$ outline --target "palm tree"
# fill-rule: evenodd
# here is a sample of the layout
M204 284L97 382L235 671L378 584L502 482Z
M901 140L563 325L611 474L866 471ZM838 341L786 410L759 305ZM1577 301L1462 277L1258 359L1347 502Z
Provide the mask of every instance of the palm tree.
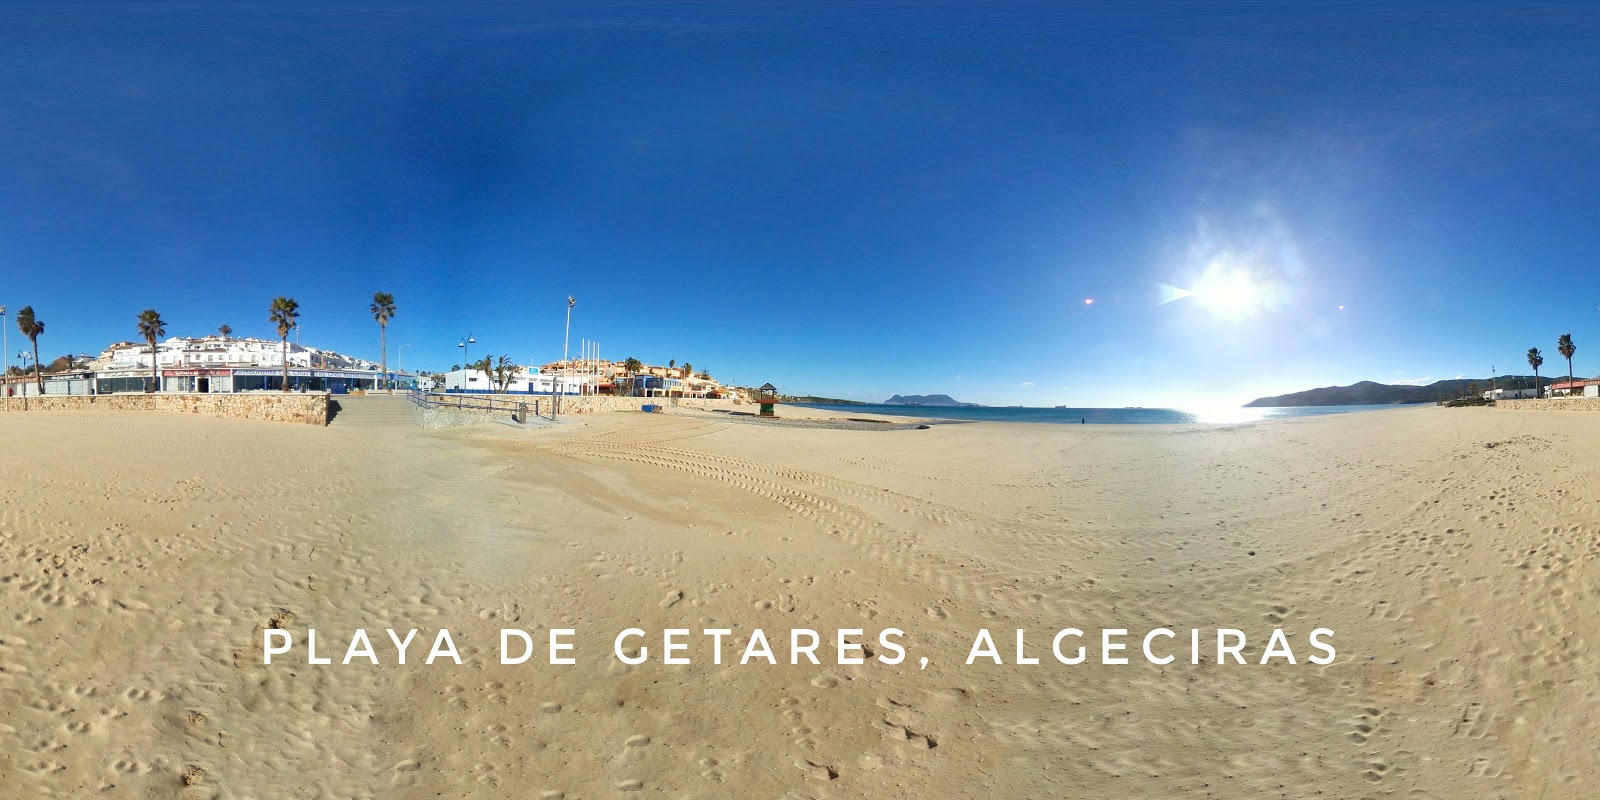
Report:
M1568 361L1569 367L1568 394L1570 395L1573 389L1572 358L1576 351L1576 348L1570 333L1565 333L1560 336L1558 340L1558 352Z
M636 358L631 356L625 360L624 366L625 370L629 375L637 374L643 370L643 363Z
M1539 388L1539 377L1538 372L1540 367L1544 362L1542 355L1537 348L1530 348L1527 354L1527 361L1533 369L1535 377L1535 398L1540 397Z
M269 309L269 322L274 323L281 341L282 365L282 378L281 391L289 392L287 352L287 334L297 326L298 310L298 304L294 299L283 296L275 297Z
M218 332L225 341L226 341L233 331L233 329L228 324L224 324L218 327Z
M669 359L669 370L676 367L676 363L675 359Z
M512 359L507 355L503 355L498 358L494 371L494 376L499 392L504 393L514 377L516 366Z
M159 312L154 309L147 309L139 314L137 322L137 329L141 337L146 341L149 346L152 358L152 384L148 391L153 392L158 391L160 386L159 373L157 362L156 340L165 335L164 322L161 318Z
M387 322L396 314L396 307L393 295L385 292L376 292L373 297L373 301L370 308L374 318L380 326L381 360L381 373L387 389L389 384L386 361L386 330Z
M17 323L21 333L30 340L33 353L33 359L38 391L43 396L44 388L42 374L39 363L37 338L46 330L43 322L37 319L34 311L31 306L24 306L17 314Z
M493 357L487 354L483 359L471 365L473 368L483 372L488 380L491 386L495 383L496 377L494 366Z
M682 374L685 376L693 376L693 371L692 364L686 361L682 365Z

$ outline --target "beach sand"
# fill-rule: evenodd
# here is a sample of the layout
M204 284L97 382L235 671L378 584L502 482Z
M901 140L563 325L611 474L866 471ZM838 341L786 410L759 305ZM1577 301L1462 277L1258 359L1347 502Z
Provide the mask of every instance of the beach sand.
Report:
M1600 575L1600 415L1422 408L1218 427L961 424L881 431L797 429L731 422L709 412L600 414L534 432L490 424L430 433L410 426L404 399L351 399L328 429L171 415L0 414L0 797L365 798L556 797L1334 797L1481 798L1576 797L1593 791L1583 773L1600 758L1600 609L1593 590ZM1056 629L1179 630L1178 662L1128 664L1056 664L1047 647ZM1275 626L1289 633L1299 664L1188 664L1188 629L1242 628L1254 663ZM781 637L795 627L822 632L824 666L736 664L753 627ZM863 628L868 643L885 627L904 629L907 664L836 665L827 642L836 628ZM661 628L732 629L720 666L696 635L687 666L660 663ZM314 627L337 663L356 628L371 631L382 664L306 665L303 635ZM992 629L1008 662L1020 627L1040 665L963 664L978 628ZM650 631L651 661L627 667L611 655L611 636L630 626ZM498 630L527 629L542 653L523 665L497 664ZM575 628L576 666L541 664L548 629ZM1316 626L1335 630L1336 663L1310 665L1304 636ZM438 628L450 629L464 664L421 664ZM262 665L262 630L274 624L294 635L296 650ZM402 667L382 629L420 629Z

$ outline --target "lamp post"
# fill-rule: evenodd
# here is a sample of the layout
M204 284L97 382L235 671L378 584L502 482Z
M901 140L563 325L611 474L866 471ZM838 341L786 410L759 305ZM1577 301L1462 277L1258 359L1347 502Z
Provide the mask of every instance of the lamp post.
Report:
M0 385L9 385L9 379L10 357L8 353L8 327L6 323L6 307L0 304L0 354L6 354L5 363L0 366Z
M475 338L470 334L466 337L458 342L458 347L463 348L463 369L471 370L469 355L470 351L470 345L476 344Z
M408 344L403 344L398 348L399 370L401 374L405 373L403 365L404 349L412 345Z
M568 366L567 362L569 350L570 336L570 324L572 309L575 305L575 298L569 294L568 300L563 349L563 366L564 370Z

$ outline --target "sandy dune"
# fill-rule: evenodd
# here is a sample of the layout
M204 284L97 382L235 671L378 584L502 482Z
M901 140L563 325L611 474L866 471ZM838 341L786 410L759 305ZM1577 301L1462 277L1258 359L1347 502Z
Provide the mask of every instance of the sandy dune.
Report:
M409 427L403 400L351 400L329 429L161 415L0 415L0 797L798 797L1341 797L1473 798L1580 797L1600 756L1600 609L1594 601L1600 541L1600 416L1425 408L1216 428L964 425L889 431L776 429L688 414L607 414L536 433L489 425L431 433ZM1254 661L1275 626L1299 643L1314 626L1335 629L1336 663L1254 665L1189 664L1061 665L1048 657L1048 637L1061 627L1146 629L1243 628ZM908 664L733 664L753 630L864 628L904 630ZM576 628L576 666L497 664L498 631L509 626L542 638L552 628ZM1015 629L1027 629L1040 665L962 665L976 630L994 629L1009 660ZM696 635L687 666L660 663L661 628L732 629L720 666ZM306 665L303 636L314 627L337 662L355 628L371 631L382 664ZM650 632L651 661L627 667L611 655L611 636L634 625ZM275 623L295 636L297 650L263 666L261 630ZM439 628L451 630L464 664L420 663ZM404 667L382 629L419 629Z

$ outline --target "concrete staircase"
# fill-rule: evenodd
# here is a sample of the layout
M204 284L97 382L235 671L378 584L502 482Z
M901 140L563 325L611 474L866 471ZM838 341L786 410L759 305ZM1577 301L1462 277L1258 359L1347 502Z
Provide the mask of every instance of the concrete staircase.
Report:
M364 396L338 395L329 399L337 405L337 410L330 409L330 426L392 429L397 431L416 428L412 411L412 403L408 396L402 393L391 395L370 395Z

